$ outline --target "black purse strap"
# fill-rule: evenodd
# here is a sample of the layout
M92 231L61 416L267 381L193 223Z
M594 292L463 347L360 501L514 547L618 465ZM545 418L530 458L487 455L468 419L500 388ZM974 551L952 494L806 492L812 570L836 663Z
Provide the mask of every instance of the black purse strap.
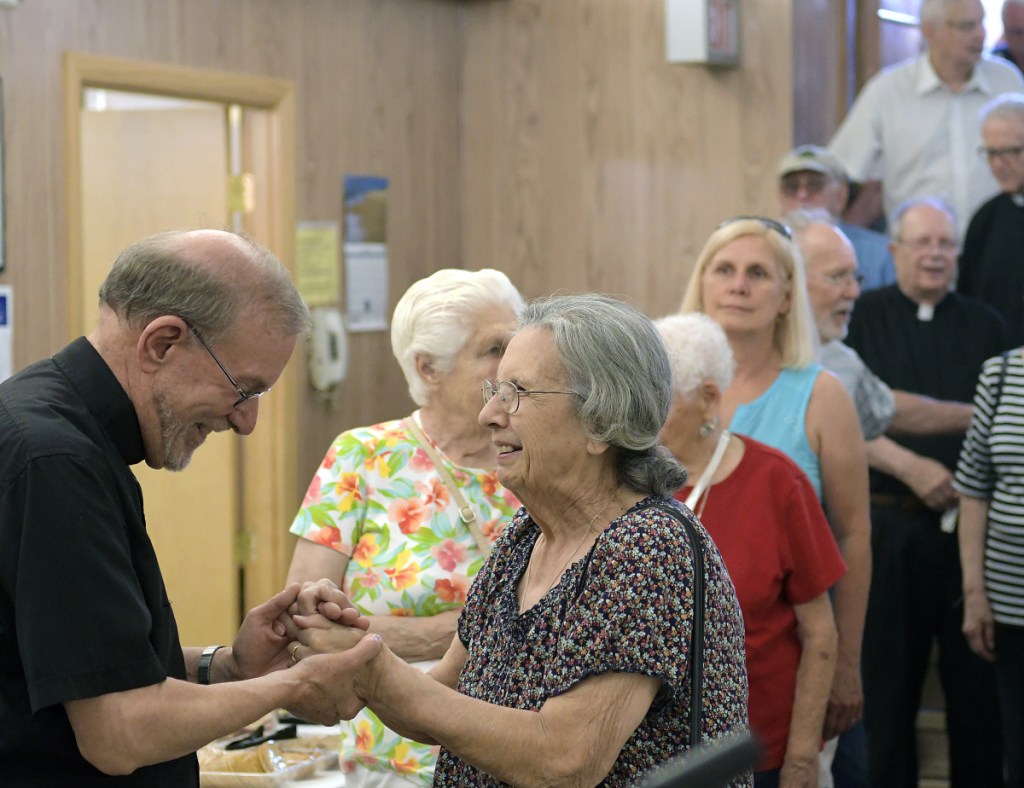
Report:
M673 506L659 504L654 507L669 515L683 526L691 546L694 567L693 590L694 605L690 652L691 695L690 712L690 746L692 750L700 745L702 738L702 675L705 595L704 590L704 564L702 547L696 529L680 510Z

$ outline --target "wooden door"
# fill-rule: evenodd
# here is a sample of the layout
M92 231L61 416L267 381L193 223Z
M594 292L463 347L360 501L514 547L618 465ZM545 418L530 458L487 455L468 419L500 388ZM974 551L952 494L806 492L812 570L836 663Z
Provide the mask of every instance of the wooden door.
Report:
M168 229L221 228L228 226L226 107L216 103L164 99L159 102L142 95L89 91L100 100L88 101L81 115L81 207L83 226L81 333L88 333L97 321L97 290L119 251L140 238ZM239 526L238 436L230 432L211 435L184 472L155 471L140 463L134 470L143 490L148 531L153 541L184 643L229 643L239 623L240 577L233 549Z
M68 309L71 338L89 331L96 320L98 287L118 250L133 241L162 229L227 226L235 189L228 189L228 106L241 115L241 167L255 176L254 198L243 213L230 213L231 225L268 247L289 267L293 264L295 235L294 86L283 80L71 52L64 55L64 79L68 244ZM147 518L185 645L231 642L244 611L281 589L294 541L286 529L302 497L296 457L299 365L294 360L261 403L258 427L243 440L232 434L211 436L181 475L135 466L144 490ZM83 102L83 93L92 88L148 95L132 113L89 113Z

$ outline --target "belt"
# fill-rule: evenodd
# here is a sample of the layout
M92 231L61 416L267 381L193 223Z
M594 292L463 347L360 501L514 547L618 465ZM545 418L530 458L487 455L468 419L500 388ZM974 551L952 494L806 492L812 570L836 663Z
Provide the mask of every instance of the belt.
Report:
M909 494L883 493L872 493L870 496L870 501L872 505L896 508L907 513L923 511L930 511L929 507L915 495Z

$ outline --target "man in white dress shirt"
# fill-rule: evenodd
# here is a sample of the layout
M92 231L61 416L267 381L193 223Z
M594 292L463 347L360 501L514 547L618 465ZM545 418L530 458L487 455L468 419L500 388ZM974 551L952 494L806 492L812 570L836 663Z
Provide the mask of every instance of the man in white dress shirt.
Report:
M885 216L905 200L922 195L943 197L955 211L961 238L974 211L999 189L979 151L978 113L987 102L1001 93L1024 90L1024 81L1019 70L1004 59L984 56L984 9L980 0L923 0L920 11L920 26L928 49L920 55L886 68L868 82L829 145L852 179L859 182L881 180Z

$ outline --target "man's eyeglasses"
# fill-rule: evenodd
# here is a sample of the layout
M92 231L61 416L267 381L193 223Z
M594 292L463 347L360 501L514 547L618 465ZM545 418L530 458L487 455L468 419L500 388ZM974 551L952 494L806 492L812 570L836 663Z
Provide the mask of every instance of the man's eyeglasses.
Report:
M864 275L859 272L849 270L832 273L826 273L822 272L817 275L835 287L842 287L854 283L861 287L865 279Z
M989 160L1002 159L1011 159L1020 156L1024 151L1024 146L1011 146L1000 148L989 148L982 146L978 148L979 155Z
M239 395L239 399L233 404L232 408L237 408L248 400L258 398L270 391L269 388L256 392L247 391L242 388L217 357L210 346L195 327L190 324L186 323L191 331L199 341L229 381L232 387L236 390Z
M897 239L896 242L905 246L915 252L923 252L932 248L935 244L941 253L948 254L956 253L960 248L957 242L947 238L935 239L927 237L920 237L911 239Z
M488 403L496 394L506 413L513 414L518 410L521 396L540 394L559 394L572 395L576 392L544 390L525 390L510 381L500 381L495 384L488 380L484 380L481 390L484 404Z
M740 215L727 219L719 224L716 231L721 229L731 224L742 221L756 221L760 223L765 227L778 233L788 240L792 240L792 233L790 228L786 225L780 222L770 218L757 215Z
M970 34L983 27L983 21L979 20L967 20L959 21L945 20L945 24L952 29L960 33L966 34Z
M780 188L783 194L789 197L795 196L803 189L808 195L816 195L821 193L828 184L828 177L822 174L811 172L786 175L781 179Z

